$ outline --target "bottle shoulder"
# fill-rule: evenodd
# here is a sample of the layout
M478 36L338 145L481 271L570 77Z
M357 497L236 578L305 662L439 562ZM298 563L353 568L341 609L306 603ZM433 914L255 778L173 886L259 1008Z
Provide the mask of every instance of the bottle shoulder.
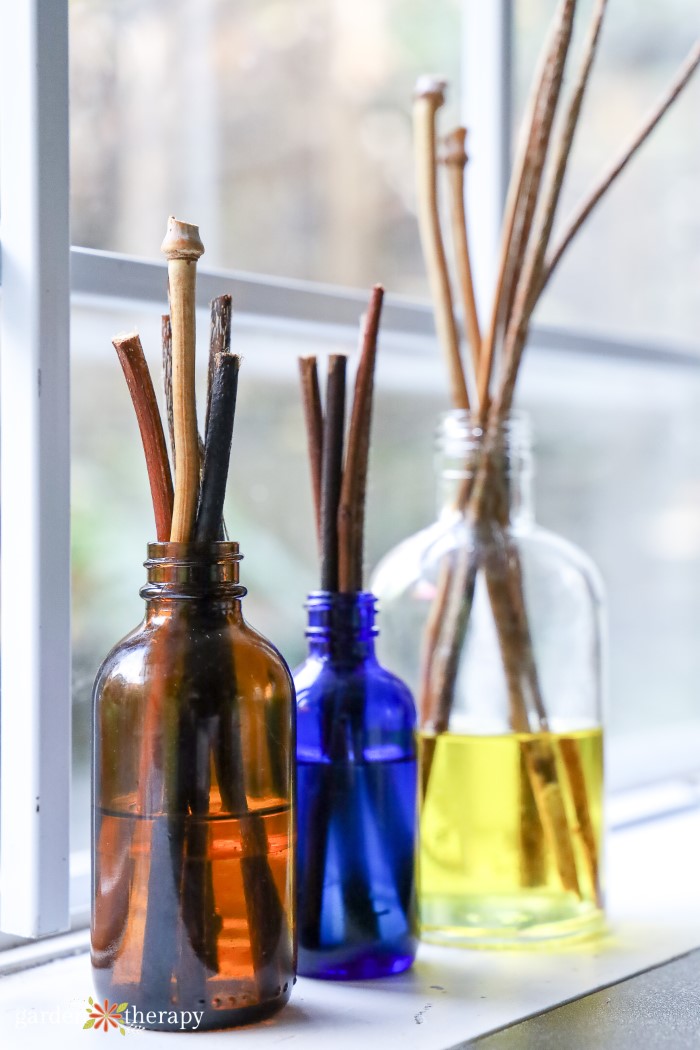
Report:
M370 587L378 598L380 611L407 592L415 593L424 579L433 582L439 567L445 557L455 551L469 549L478 554L479 548L488 546L467 518L456 512L446 514L430 526L411 536L385 555L378 564L372 576ZM507 530L509 535L531 567L540 572L565 570L583 578L586 588L597 602L604 602L605 590L601 574L591 557L572 541L530 520L516 523Z
M107 682L114 677L119 677L127 684L138 681L142 676L142 672L145 656L145 645L146 641L144 634L145 621L142 621L118 641L107 654L98 669L95 680L93 691L93 695L97 696L102 690Z
M194 623L186 618L176 619L155 617L145 619L110 650L97 673L93 693L97 701L115 685L119 688L145 686L157 674L166 673L187 655L189 677L210 678L219 666L223 674L232 675L239 684L249 690L267 691L271 685L274 692L293 696L292 676L284 657L271 642L239 616L235 621L219 617L204 617Z
M416 710L411 693L403 682L378 664L348 670L332 666L332 662L311 658L295 671L297 722L297 755L300 761L327 761L339 752L354 756L354 761L402 761L415 759Z
M393 548L379 561L372 574L369 588L380 601L390 600L412 583L421 577L427 562L436 561L445 553L461 545L470 536L462 515L448 514L402 541Z
M393 707L411 712L415 707L412 694L405 682L374 659L352 667L339 666L332 661L311 656L294 670L293 675L298 704L308 704L322 703L327 696L344 692L363 695L367 701L380 703L384 707Z
M234 641L236 646L256 653L269 663L269 667L273 668L293 686L292 673L283 655L277 647L265 636L244 619L234 629Z
M558 565L581 577L593 598L601 604L605 599L605 587L602 575L596 564L590 555L571 540L540 525L534 525L520 532L515 530L514 535L525 558L551 562L555 569Z

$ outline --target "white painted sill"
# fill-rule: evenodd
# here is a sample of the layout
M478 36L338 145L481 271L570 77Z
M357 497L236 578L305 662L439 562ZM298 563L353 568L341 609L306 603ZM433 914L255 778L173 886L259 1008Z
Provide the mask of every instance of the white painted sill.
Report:
M678 806L677 813L649 820L629 811L613 820L619 827L607 837L607 860L610 933L603 939L563 952L476 952L422 946L412 972L377 982L340 984L299 979L290 1004L276 1018L257 1026L207 1035L207 1044L265 1048L284 1043L306 1050L356 1050L358 1046L426 1050L446 1050L458 1044L614 982L700 946L700 808L692 804L692 794L681 788L665 798L666 808ZM95 1032L81 1032L87 998L92 993L88 955L84 952L7 975L0 980L0 1044L13 1048L68 1050L96 1038ZM128 1030L125 1038L158 1049L177 1035ZM85 933L63 942L65 949L85 947ZM27 952L27 948L2 953L6 965L15 953Z

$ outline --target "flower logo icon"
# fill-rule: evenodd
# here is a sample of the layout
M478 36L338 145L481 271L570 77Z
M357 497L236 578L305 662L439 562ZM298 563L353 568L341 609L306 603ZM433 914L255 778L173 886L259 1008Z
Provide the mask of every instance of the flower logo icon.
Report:
M82 1029L101 1029L106 1032L113 1028L118 1029L122 1035L126 1034L122 1022L122 1014L129 1007L127 1002L118 1005L114 1003L110 1005L106 998L103 1006L98 1003L96 1004L91 997L87 1000L90 1005L85 1009L89 1016Z

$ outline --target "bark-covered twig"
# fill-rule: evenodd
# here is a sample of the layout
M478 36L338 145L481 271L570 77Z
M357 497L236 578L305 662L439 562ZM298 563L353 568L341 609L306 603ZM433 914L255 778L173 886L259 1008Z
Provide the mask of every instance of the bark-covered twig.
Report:
M334 592L338 590L338 512L342 482L343 449L345 416L345 387L347 358L343 355L333 355L329 358L323 440L321 490L321 586L323 590Z
M170 534L173 511L173 486L161 418L149 369L138 334L132 334L115 337L113 343L118 355L131 397L140 431L146 461L156 526L156 535L159 540L167 540Z
M442 347L448 369L452 399L456 407L469 409L469 398L459 345L459 336L455 319L446 257L440 227L437 192L435 114L444 102L445 81L438 77L421 77L416 86L414 98L414 133L417 198L420 238L433 301L438 338Z
M442 153L440 159L446 170L449 196L453 249L464 318L464 322L471 355L474 376L477 376L482 341L473 281L465 201L465 170L468 160L466 145L467 128L458 127L444 137Z
M298 358L303 410L307 436L307 444L310 468L315 522L319 549L321 541L321 486L323 443L323 418L316 356Z
M344 593L362 590L366 495L376 354L383 295L382 286L375 286L372 292L368 311L365 320L361 354L356 378L353 403L347 442L338 513L338 589Z

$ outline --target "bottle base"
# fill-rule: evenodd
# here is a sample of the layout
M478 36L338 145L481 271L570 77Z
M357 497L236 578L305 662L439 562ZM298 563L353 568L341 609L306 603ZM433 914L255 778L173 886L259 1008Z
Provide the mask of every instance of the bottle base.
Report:
M297 978L290 979L282 986L277 994L263 1002L255 1002L251 993L232 994L230 987L224 990L213 991L205 997L184 1003L178 1001L175 995L170 1003L141 998L134 987L103 984L99 970L93 970L93 981L98 997L117 1003L127 1002L123 1019L124 1027L156 1031L203 1031L233 1028L256 1023L267 1019L282 1009L290 999L292 987Z
M545 894L528 893L511 895L489 895L453 898L431 898L421 903L420 937L424 942L446 946L496 950L501 949L552 950L602 935L607 929L604 912L592 902Z
M298 972L300 976L317 979L336 981L370 980L399 974L409 969L415 960L415 949L401 952L381 953L374 951L359 952L349 957L347 953L334 952L310 951L299 948Z

